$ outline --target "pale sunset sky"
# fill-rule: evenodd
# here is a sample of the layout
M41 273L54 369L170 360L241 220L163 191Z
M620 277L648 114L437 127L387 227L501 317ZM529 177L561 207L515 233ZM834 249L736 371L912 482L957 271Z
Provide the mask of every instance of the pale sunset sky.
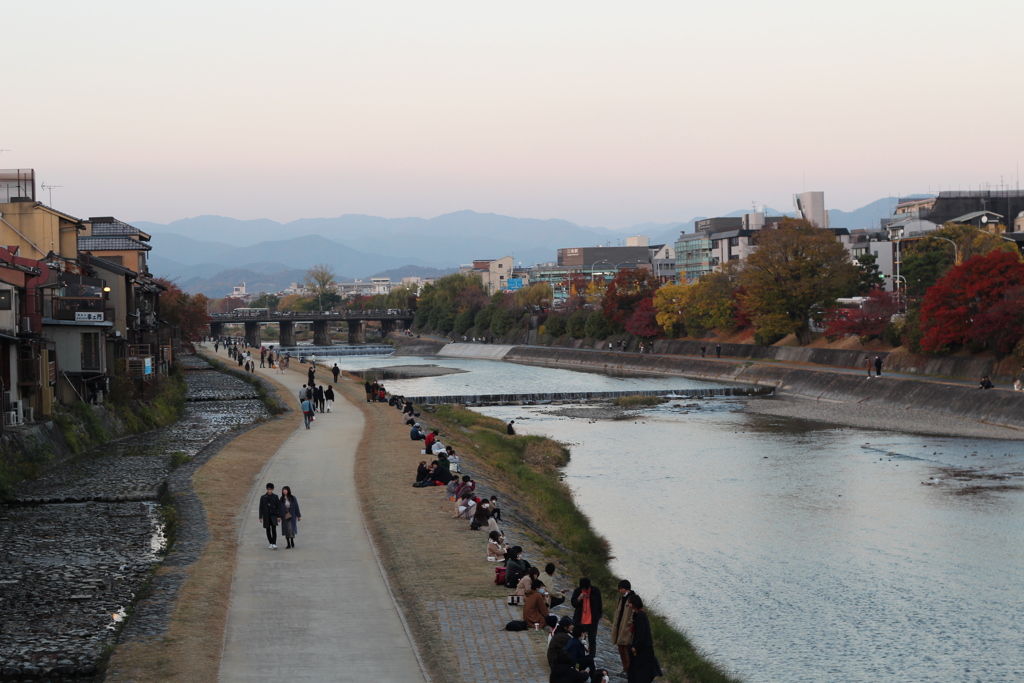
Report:
M378 2L218 0L160 2L78 1L0 3L0 150L0 168L35 168L39 179L54 186L53 205L71 213L163 222L203 214L286 220L353 213L427 217L463 209L616 227L648 221L679 221L764 204L788 211L792 192L824 189L828 207L848 210L887 195L1017 184L1017 163L1024 160L1024 2L972 0L653 2Z

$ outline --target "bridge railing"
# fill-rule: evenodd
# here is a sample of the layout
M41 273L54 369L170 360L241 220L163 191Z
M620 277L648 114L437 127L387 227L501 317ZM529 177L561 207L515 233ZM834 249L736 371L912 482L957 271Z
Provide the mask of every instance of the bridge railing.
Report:
M295 311L248 313L217 313L209 315L212 321L235 320L305 320L315 318L340 319L405 319L413 316L415 311L404 309L382 309L380 310L367 310L353 311L349 310L337 311Z

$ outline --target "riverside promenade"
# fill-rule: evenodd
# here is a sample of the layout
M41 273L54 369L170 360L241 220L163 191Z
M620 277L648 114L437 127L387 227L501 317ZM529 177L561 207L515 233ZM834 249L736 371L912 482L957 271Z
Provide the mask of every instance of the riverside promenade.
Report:
M299 412L295 414L296 431L276 453L256 483L242 523L219 677L222 682L300 680L425 681L416 654L382 575L364 525L355 485L355 456L364 426L363 414L347 400L335 400L333 413L318 415L312 429L304 430ZM274 483L276 492L289 485L303 511L294 549L284 549L285 541L279 536L278 550L269 550L265 533L257 517L258 503L268 481ZM281 375L266 367L255 371L288 386L293 403L305 378L292 372ZM227 359L223 349L217 356Z

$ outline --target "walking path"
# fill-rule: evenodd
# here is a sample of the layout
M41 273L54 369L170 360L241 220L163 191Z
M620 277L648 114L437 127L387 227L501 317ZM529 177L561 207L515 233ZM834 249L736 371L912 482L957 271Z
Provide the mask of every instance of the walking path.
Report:
M310 431L302 428L301 413L296 414L297 430L276 454L254 488L241 530L219 681L424 681L415 653L380 570L364 527L355 485L354 457L365 424L361 412L339 396L331 414L318 415ZM302 515L295 549L285 549L285 539L279 538L279 550L270 550L257 514L258 501L268 481L274 483L278 493L287 484L301 504ZM271 376L289 387L293 401L305 377L291 372ZM258 373L269 376L277 371L256 368ZM223 348L217 355L227 360ZM294 366L302 373L308 366Z

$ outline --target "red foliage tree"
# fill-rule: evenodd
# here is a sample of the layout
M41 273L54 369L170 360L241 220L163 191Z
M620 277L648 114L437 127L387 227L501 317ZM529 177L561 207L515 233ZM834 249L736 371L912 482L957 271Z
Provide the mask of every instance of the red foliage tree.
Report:
M845 336L857 336L863 338L880 337L886 325L899 310L899 303L892 294L876 287L871 291L860 309L833 308L827 311L825 319L825 335L830 338L837 338Z
M649 339L659 336L663 330L657 322L656 317L657 311L653 305L652 298L648 297L640 301L631 315L630 315L625 324L626 331L635 336Z
M658 279L646 268L620 269L608 285L602 303L605 319L621 330L642 300L651 298L660 286Z
M167 291L162 292L159 299L159 314L161 318L174 326L180 327L184 341L191 342L199 341L206 332L210 318L207 312L208 298L202 294L190 294L183 291L173 282L163 279L156 279L160 284L165 287Z
M1017 254L1001 251L993 251L984 256L976 256L953 268L933 286L927 290L921 310L923 337L920 345L925 351L939 352L953 345L972 343L993 349L1000 354L1008 354L1024 335L1024 265Z

